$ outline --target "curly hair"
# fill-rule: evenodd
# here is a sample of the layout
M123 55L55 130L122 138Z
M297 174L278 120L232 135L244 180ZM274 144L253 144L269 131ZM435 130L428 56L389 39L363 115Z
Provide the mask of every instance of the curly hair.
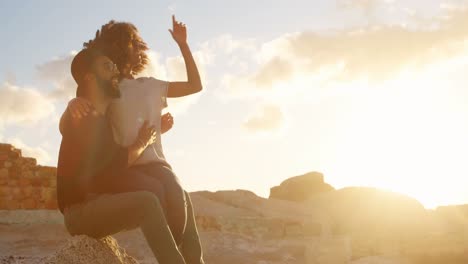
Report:
M133 24L125 22L117 22L112 20L101 27L101 29L96 32L95 38L83 44L84 48L94 48L99 50L116 64L121 74L125 68L131 67L131 74L134 75L139 73L144 70L149 61L146 51L149 49L146 43L139 37L137 28ZM141 58L140 63L136 65L132 65L131 59L129 56L129 46L136 44L141 53Z

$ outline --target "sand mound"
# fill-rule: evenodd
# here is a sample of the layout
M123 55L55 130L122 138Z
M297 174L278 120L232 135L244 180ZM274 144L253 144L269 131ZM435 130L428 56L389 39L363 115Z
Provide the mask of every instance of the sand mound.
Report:
M126 254L125 250L120 247L115 239L109 236L98 240L83 235L81 236L76 236L68 240L66 244L54 254L39 262L41 264L87 264L91 263L100 264L138 264L137 260Z

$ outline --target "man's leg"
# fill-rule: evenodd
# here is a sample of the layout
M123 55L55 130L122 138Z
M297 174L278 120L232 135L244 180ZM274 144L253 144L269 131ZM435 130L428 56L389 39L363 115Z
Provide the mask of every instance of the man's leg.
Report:
M96 238L100 238L109 235L117 233L123 230L129 230L140 226L148 243L159 263L164 264L178 263L182 264L186 263L179 251L168 226L158 199L153 193L144 191L115 194L103 194L94 199L87 202L70 208L65 211L65 221L67 228L72 235L84 234Z
M167 221L171 229L174 239L178 245L180 245L185 228L187 219L187 206L185 194L178 178L170 168L157 163L150 163L152 164L139 165L132 168L138 170L138 172L143 173L158 181L163 185L165 194L165 200L167 207Z
M204 264L203 256L203 252L199 235L196 224L195 216L194 213L192 203L190 196L188 192L184 191L187 203L187 223L184 234L182 240L181 252L185 260L188 264Z

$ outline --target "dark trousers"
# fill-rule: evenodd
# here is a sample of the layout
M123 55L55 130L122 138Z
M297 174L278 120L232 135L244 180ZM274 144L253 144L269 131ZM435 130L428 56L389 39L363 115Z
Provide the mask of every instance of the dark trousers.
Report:
M183 256L177 247L167 223L158 199L153 193L146 191L136 191L113 194L104 194L96 195L82 203L76 204L65 208L64 214L65 226L71 235L86 235L97 239L123 231L140 227L150 247L159 263L164 264L183 264L190 263L185 261Z
M111 187L113 192L149 191L156 195L159 201L174 239L176 243L180 248L186 262L197 264L204 263L202 250L190 196L182 187L180 181L169 166L159 163L149 163L151 164L137 165L130 167L124 177L119 178L119 180L114 182Z

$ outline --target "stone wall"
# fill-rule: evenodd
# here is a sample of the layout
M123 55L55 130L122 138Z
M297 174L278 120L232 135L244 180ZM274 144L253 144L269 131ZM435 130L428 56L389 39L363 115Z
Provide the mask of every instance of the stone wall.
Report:
M21 150L15 148L11 145L7 144L0 144L0 210L5 209L11 210L20 209L57 209L56 186L56 168L37 165L36 160L32 158L28 158L22 157Z

